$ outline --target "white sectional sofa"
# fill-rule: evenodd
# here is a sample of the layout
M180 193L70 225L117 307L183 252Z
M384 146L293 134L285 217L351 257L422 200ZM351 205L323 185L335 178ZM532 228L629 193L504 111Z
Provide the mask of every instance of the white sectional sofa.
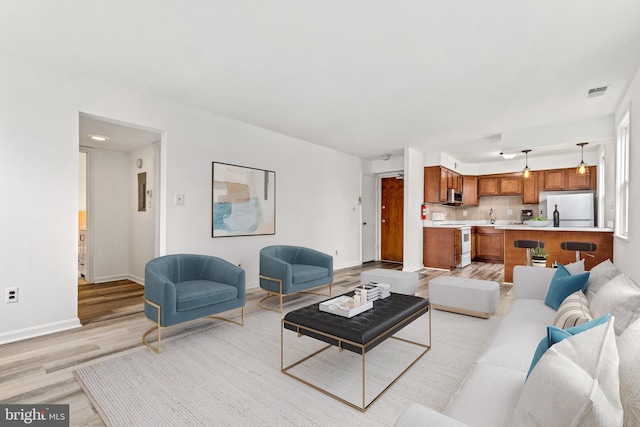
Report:
M593 268L581 304L594 318L609 319L601 325L579 333L551 346L542 357L527 379L534 353L548 333L548 325L552 325L558 312L545 304L545 298L556 269L518 266L514 270L514 301L464 381L442 414L416 403L411 404L397 421L396 426L403 427L425 426L450 427L553 426L622 426L640 426L640 319L640 287L608 261ZM567 266L572 274L579 274L584 263Z

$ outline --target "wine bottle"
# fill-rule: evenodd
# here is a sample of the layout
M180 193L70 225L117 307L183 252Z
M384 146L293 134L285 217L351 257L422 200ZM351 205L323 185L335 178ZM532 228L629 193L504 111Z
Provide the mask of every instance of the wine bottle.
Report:
M557 208L557 203L555 206L555 209L553 213L553 226L555 227L559 227L560 217L560 216L559 212Z

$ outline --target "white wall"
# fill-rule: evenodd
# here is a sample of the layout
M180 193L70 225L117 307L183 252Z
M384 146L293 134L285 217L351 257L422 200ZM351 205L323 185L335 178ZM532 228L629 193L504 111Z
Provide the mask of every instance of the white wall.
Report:
M128 216L129 223L128 250L128 278L144 285L144 269L147 262L154 258L155 246L156 193L155 182L155 158L153 146L149 146L129 153L128 158L129 192L129 205ZM138 211L138 199L137 176L141 173L146 173L146 191L151 191L151 195L145 195L146 201L146 211ZM136 167L136 159L141 159L143 163L141 168Z
M78 209L86 212L87 206L87 157L86 152L81 152L79 158L79 188L78 195L79 199L78 204Z
M100 149L94 149L89 154L92 167L89 171L90 191L90 198L92 202L89 207L90 225L87 233L89 241L89 258L88 265L91 270L90 276L95 284L128 278L129 266L129 212L132 208L129 195L131 190L130 178L132 169L129 164L129 153Z
M637 195L640 187L640 174L635 166L640 164L640 120L640 69L639 67L631 84L617 110L615 122L616 127L629 107L631 105L630 122L630 183L629 216L630 222L628 240L614 238L614 262L633 279L636 283L640 283L640 265L638 261L638 253L640 253L640 199ZM615 156L614 158L607 162L615 164Z
M404 156L405 161L404 172L404 224L403 247L403 270L408 271L415 271L423 268L423 229L421 217L421 207L424 197L424 157L422 153L412 148L406 148Z
M77 326L77 241L78 179L78 114L82 112L163 131L161 165L163 171L160 212L160 245L167 253L194 252L216 255L245 266L248 288L257 286L259 248L267 245L283 243L300 244L333 254L335 268L360 264L360 216L357 198L360 194L361 160L354 157L206 112L148 97L108 83L3 54L0 75L0 197L12 203L0 203L0 257L2 261L0 291L9 286L20 286L20 303L0 306L0 343ZM276 171L277 222L275 235L211 239L211 161L226 162ZM173 204L174 193L185 193L185 204L180 207ZM124 168L116 167L127 178L130 169L126 160ZM128 244L121 249L128 252Z

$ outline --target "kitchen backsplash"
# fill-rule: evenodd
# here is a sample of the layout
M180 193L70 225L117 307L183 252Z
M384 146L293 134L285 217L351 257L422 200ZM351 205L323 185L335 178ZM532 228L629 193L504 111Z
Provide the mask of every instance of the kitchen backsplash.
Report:
M446 221L489 221L489 213L492 208L494 218L501 223L505 221L518 223L522 221L521 211L524 209L532 209L535 217L539 214L539 205L524 205L522 196L510 196L512 197L499 196L495 197L480 197L478 206L465 206L453 207L440 204L427 204L430 214L436 212L441 212L446 214ZM466 216L463 215L466 210Z

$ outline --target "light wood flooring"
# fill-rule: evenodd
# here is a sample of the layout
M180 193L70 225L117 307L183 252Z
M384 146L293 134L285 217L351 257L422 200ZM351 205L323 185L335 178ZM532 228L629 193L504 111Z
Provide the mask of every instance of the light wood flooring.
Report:
M70 426L105 426L75 379L73 371L79 368L143 345L141 341L142 333L153 325L143 315L143 287L127 280L97 285L79 284L79 317L83 326L75 329L21 341L0 346L0 403L41 404L70 404ZM439 275L449 275L497 281L501 284L501 302L496 315L502 315L512 301L511 284L503 284L503 265L476 262L465 268L450 271L426 269L419 271L420 277L418 295L428 297L428 282ZM334 273L333 295L338 295L355 287L359 282L360 272L374 268L401 269L401 264L374 262L357 267L339 270ZM206 329L218 320L200 319L163 330L163 340ZM260 288L247 291L245 314L259 310L256 302L266 294ZM285 303L295 298L309 298L309 295L299 294L285 298ZM241 315L239 309L229 313L235 316Z

